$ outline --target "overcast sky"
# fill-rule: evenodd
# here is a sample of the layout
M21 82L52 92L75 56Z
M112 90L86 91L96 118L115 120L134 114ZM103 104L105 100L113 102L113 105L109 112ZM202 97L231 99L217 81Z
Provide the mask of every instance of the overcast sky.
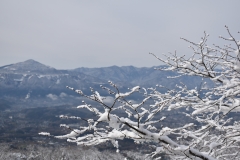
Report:
M147 1L135 0L121 0L117 1L97 0L93 1L85 0L20 0L0 0L0 66L32 59L53 67L59 69L73 69L79 67L102 67L115 65L120 66L124 66L131 65L139 67L147 67L162 64L147 53L152 52L160 56L161 53L172 52L176 51L180 54L192 54L187 47L189 44L179 39L183 37L198 43L205 30L210 34L209 43L224 44L218 37L220 35L227 35L224 25L228 25L233 34L240 38L236 31L240 31L240 15L239 11L240 1L238 0L225 1L221 0L216 1L212 0L191 1L189 0L162 1L158 0Z

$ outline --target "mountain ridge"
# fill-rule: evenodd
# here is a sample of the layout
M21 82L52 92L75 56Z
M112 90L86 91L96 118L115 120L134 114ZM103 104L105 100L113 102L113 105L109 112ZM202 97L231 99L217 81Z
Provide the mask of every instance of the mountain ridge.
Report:
M66 86L70 86L74 88L79 89L83 91L87 94L91 94L90 87L94 88L94 90L102 91L100 85L109 85L108 82L109 80L116 84L122 92L127 91L127 88L137 86L146 87L144 88L153 87L158 84L159 84L168 88L174 88L178 84L182 82L186 84L189 88L193 88L200 85L202 81L201 78L191 76L182 76L176 79L167 79L168 76L176 76L178 73L171 71L161 71L154 69L156 66L153 67L143 67L139 68L132 66L125 66L121 67L115 66L95 68L90 68L82 67L70 70L58 70L54 68L44 65L34 60L28 60L26 61L0 67L0 97L17 97L21 99L28 100L32 98L40 98L44 99L55 96L52 100L56 100L56 96L61 97L60 95L66 95L79 96L73 92L66 89ZM107 95L106 91L101 93ZM158 67L164 67L162 66L157 66Z
M40 72L40 71L43 72L52 72L56 71L56 69L52 67L45 65L32 59L31 59L21 62L16 63L3 66L0 67L0 71L3 72L4 72L4 71L9 73L10 72L14 73L15 72L37 72L35 71Z

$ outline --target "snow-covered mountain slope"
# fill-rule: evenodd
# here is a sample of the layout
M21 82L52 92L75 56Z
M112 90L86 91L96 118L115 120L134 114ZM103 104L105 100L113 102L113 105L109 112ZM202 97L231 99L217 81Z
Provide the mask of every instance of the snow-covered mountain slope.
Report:
M93 85L98 85L104 83L101 79L82 73L77 73L66 70L58 70L51 67L46 66L36 61L32 60L29 60L22 62L1 67L0 68L0 95L5 96L3 95L12 96L25 96L29 91L34 95L39 95L53 93L57 92L58 93L64 92L66 89L65 87L68 85L77 88L84 89Z
M153 87L157 84L162 85L166 87L171 88L175 87L175 85L180 83L181 82L182 82L188 85L188 87L193 88L200 85L201 83L201 79L197 77L183 76L176 78L170 78L177 76L177 72L168 71L164 71L158 70L163 67L165 66L149 67L151 68L145 67L139 68L131 66L125 66L121 67L115 66L110 66L112 67L92 68L84 68L84 67L73 70L74 72L81 73L92 76L97 77L101 79L110 80L116 83L121 83L119 84L125 85L138 86Z
M31 59L26 61L0 67L0 96L15 96L24 98L27 94L31 93L31 97L36 96L40 96L45 97L49 94L55 94L59 95L62 91L68 94L76 94L73 92L69 91L64 87L69 86L89 92L89 87L92 87L99 91L100 87L100 84L107 84L109 79L115 83L121 88L125 88L134 86L138 85L144 87L153 87L157 84L165 86L169 88L173 88L177 84L181 82L185 83L191 88L201 85L201 79L194 77L183 76L179 78L175 79L167 79L167 77L172 76L176 76L176 73L172 72L161 71L154 69L156 67L146 68L148 67L140 68L131 66L127 66L121 67L115 66L99 68L79 68L71 70L58 70L40 63Z
M33 72L40 73L52 73L56 72L56 69L42 64L34 60L30 59L31 60L25 60L27 61L17 63L15 64L11 64L6 66L0 67L0 71L2 72L13 73L25 73L23 72L30 73L35 73Z

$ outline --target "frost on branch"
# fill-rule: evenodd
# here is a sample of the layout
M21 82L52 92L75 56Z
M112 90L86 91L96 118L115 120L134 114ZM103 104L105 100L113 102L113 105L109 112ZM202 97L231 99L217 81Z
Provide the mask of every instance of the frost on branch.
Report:
M240 123L239 118L236 118L240 109L240 62L239 55L240 45L239 41L234 38L227 27L226 28L230 38L220 37L224 40L231 43L222 47L215 45L211 47L206 44L209 35L204 32L204 35L199 43L195 43L183 38L182 39L190 44L190 48L193 52L193 55L189 57L183 56L178 57L176 53L172 54L164 54L165 59L158 57L151 53L155 57L166 64L168 66L160 70L166 70L177 71L180 75L198 76L213 81L214 85L211 86L205 83L193 89L189 89L186 84L176 85L176 89L170 89L164 93L157 90L162 86L156 86L156 88L142 88L138 86L134 87L126 92L122 93L114 82L109 81L110 86L101 86L101 88L111 96L113 100L111 104L104 103L104 96L102 96L100 91L95 91L91 87L91 95L86 95L82 91L67 87L81 96L98 103L98 106L93 106L83 101L83 104L77 107L78 109L86 108L95 115L96 119L83 119L79 117L61 115L60 118L69 118L78 119L86 122L86 126L81 126L77 129L73 129L66 125L60 125L71 130L70 134L59 136L52 136L56 138L66 139L70 142L74 142L80 145L97 145L109 141L119 151L118 141L126 138L134 140L134 142L144 144L156 149L153 152L148 154L148 157L157 158L161 152L169 155L171 159L202 159L206 160L223 159L240 159ZM180 126L172 127L164 127L160 125L167 119L171 120L171 116L166 117L161 114L165 111L182 110L187 109L185 116L192 119L198 123L187 123ZM130 96L137 93L141 95L138 102L130 101ZM41 132L41 135L51 136L49 133ZM170 77L174 79L179 77Z

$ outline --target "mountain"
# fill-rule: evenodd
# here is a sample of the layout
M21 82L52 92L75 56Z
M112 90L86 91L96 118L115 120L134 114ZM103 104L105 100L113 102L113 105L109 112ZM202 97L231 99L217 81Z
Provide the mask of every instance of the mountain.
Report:
M55 95L59 95L63 92L68 93L66 94L74 95L74 93L66 89L67 85L84 90L92 86L99 86L99 82L101 84L105 83L101 79L82 73L76 73L71 71L65 70L58 70L48 66L42 64L36 61L32 60L29 60L22 62L1 67L0 68L0 97L17 97L21 99L28 99L29 97L34 98L45 98L49 94Z
M124 85L136 86L137 85L148 87L152 87L156 85L157 84L165 86L169 88L173 88L177 84L181 82L187 83L190 88L193 88L200 85L200 81L202 80L197 77L191 76L182 76L176 79L169 79L166 77L173 77L179 75L175 72L171 71L162 71L158 69L165 67L164 66L146 67L139 68L132 66L125 66L121 67L115 66L110 66L112 67L92 68L84 68L84 67L73 70L74 72L79 73L83 73L87 75L97 77L101 79L110 80L116 83Z
M97 68L86 68L82 67L71 70L58 70L40 63L34 60L29 60L0 67L0 97L6 97L12 101L16 101L20 103L19 101L40 100L44 102L47 100L54 102L66 101L66 95L77 97L77 94L65 88L68 86L83 90L86 94L91 94L89 87L92 87L96 90L100 91L100 84L107 85L109 79L110 80L117 84L121 91L126 91L128 87L132 87L138 85L142 87L153 87L157 84L165 86L168 88L174 88L176 84L180 84L181 81L186 84L191 88L201 85L201 78L191 76L182 76L176 79L166 79L170 76L176 76L177 73L170 71L161 71L154 69L164 67L162 66L146 68L148 67L139 68L132 66L128 66L120 67L116 66Z
M0 67L1 72L10 73L31 73L29 72L34 73L52 73L56 72L56 69L53 68L42 64L34 60L30 59L29 60L22 62L17 63L15 64L11 64L6 66Z

